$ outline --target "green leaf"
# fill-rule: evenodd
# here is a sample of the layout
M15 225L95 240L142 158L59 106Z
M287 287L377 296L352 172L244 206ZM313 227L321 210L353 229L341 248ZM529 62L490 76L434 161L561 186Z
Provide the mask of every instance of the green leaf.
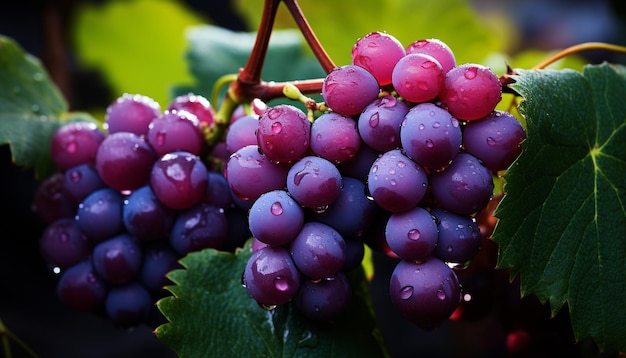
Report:
M236 32L210 25L191 27L186 34L189 45L186 54L189 70L195 79L195 87L183 87L175 91L181 94L189 91L211 97L214 85L221 76L229 74L237 74L240 68L245 66L256 39L256 33L250 32ZM305 51L305 44L301 35L297 30L276 30L272 33L262 72L262 79L269 81L291 81L314 78L322 78L325 74L317 60Z
M293 304L281 306L272 311L263 310L249 295L241 283L242 274L251 252L249 240L244 248L235 254L209 249L189 254L180 261L185 268L173 271L167 276L176 284L168 287L173 296L161 299L157 305L170 322L160 326L155 331L158 338L182 357L349 357L375 357L388 356L382 343L382 336L375 323L363 271L359 269L349 274L353 290L353 301L344 317L333 325L321 325L312 323L298 313Z
M182 55L186 45L184 33L187 28L204 22L202 18L178 1L133 0L127 1L81 2L77 8L72 34L77 56L81 65L101 70L111 87L115 97L123 93L138 93L149 96L165 107L171 98L170 87L173 83L192 81Z
M549 301L554 315L566 303L569 309L573 330L578 341L591 336L601 349L626 351L626 239L626 118L626 67L604 64L584 67L583 73L571 70L557 70L519 71L514 87L524 99L520 109L527 122L527 137L522 154L506 173L505 196L495 213L499 220L492 238L499 244L499 268L512 267L512 274L520 274L522 295L535 294L542 302Z
M48 74L38 59L27 53L14 41L8 37L0 36L0 103L0 145L6 144L10 146L13 162L17 165L28 169L34 168L36 177L43 178L54 170L48 149L48 144L53 133L60 124L60 118L67 109L67 105L59 90L55 87Z

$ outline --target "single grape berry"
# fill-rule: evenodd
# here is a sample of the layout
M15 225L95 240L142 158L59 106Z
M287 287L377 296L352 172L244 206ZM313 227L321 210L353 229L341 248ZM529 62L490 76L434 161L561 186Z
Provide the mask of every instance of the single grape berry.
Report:
M291 256L298 270L310 279L323 279L334 275L341 270L346 258L346 245L344 239L334 228L318 222L307 222L303 226L300 232L290 244L290 250Z
M148 132L148 127L153 120L161 114L161 109L159 104L153 99L145 95L124 93L106 108L105 119L103 126L109 135L118 132L130 132L140 136L145 136Z
M412 322L419 326L427 328L439 325L451 315L459 304L461 292L457 276L449 266L439 259L434 257L430 257L423 260L417 261L400 260L391 274L389 290L392 303L397 310Z
M493 111L501 99L502 87L498 77L491 69L482 65L469 63L455 67L446 73L443 88L440 94L440 100L445 104L452 115L459 119L468 120L476 120L487 116Z
M439 39L422 39L412 42L406 49L406 54L416 53L420 53L432 56L434 58L441 64L444 74L456 66L456 62L455 57L452 51L448 45Z
M496 110L485 118L478 120L468 122L463 131L463 146L466 151L480 159L491 171L500 171L508 168L521 153L522 149L522 143L526 138L526 133L520 122L511 114L507 112Z
M408 105L404 102L391 95L385 95L368 104L359 116L358 121L358 131L363 141L370 147L380 152L388 151L400 147L400 127L409 109Z
M88 122L70 122L63 125L56 130L51 138L50 147L50 154L54 163L63 171L81 164L96 165L96 155L99 149L100 145L105 139L105 135L99 128L96 123Z
M395 65L399 59L403 57L405 53L404 47L398 39L387 33L375 31L367 34L357 40L352 49L352 64L362 67L372 74L376 79L381 87L391 84L391 74Z
M472 259L478 252L480 248L482 237L476 220L472 216L453 213L441 208L434 208L431 212L437 221L438 235L437 246L433 254L445 262L460 263L464 263Z
M153 165L149 178L149 184L155 196L166 206L176 210L180 210L188 208L198 203L203 199L207 186L208 178L206 166L198 156L188 152L182 151L174 151L166 154L159 158Z
M290 105L282 104L270 108L259 117L258 124L258 128L256 133L257 143L261 152L271 160L275 162L292 162L302 157L309 148L311 124L308 120L305 113L297 107Z
M416 207L407 211L392 214L386 224L385 233L386 241L390 249L400 257L407 260L414 260L423 259L431 255L434 251L438 244L438 228L430 212L421 207Z
M297 293L300 286L300 274L295 265L288 250L283 247L266 246L253 252L246 264L243 275L242 282L248 292L255 300L260 305L266 308L270 308L287 303L293 299Z
M189 93L175 97L169 104L167 108L168 111L177 111L184 110L196 116L199 122L202 127L212 127L214 124L215 111L208 99L198 94Z
M444 78L444 72L440 63L433 57L425 54L417 53L404 55L396 64L392 73L392 83L394 88L399 95L406 100L415 103L430 101L438 96L443 86Z
M315 156L306 156L297 162L289 169L287 177L287 189L294 199L301 205L312 209L323 208L336 200L340 193L342 183L341 174L334 164L323 158Z
M204 139L200 123L196 116L185 110L176 110L174 111L167 111L156 118L150 123L146 137L148 142L153 149L156 155L160 157L170 152L179 151L185 151L196 155L200 154L204 144Z
M337 113L328 112L319 116L313 123L311 129L311 139L310 148L313 153L334 163L340 163L352 159L356 154L361 144L361 138L357 129L356 121L350 117L343 116Z
M379 84L374 76L364 68L356 65L346 65L334 68L326 77L323 82L322 89L322 95L326 105L336 112L346 116L351 116L360 114L367 105L377 98L380 90Z
M260 241L274 246L278 246L286 244L292 241L299 232L304 222L304 212L298 203L291 197L287 191L281 190L274 190L263 194L255 201L248 213L248 225L253 236Z
M82 261L70 267L62 273L56 287L56 293L61 303L73 310L82 311L95 311L103 306L109 286L96 272L90 260Z
M325 323L337 320L347 309L352 297L352 290L345 273L340 271L334 276L320 280L302 279L300 288L294 300L297 308L303 315L312 320Z

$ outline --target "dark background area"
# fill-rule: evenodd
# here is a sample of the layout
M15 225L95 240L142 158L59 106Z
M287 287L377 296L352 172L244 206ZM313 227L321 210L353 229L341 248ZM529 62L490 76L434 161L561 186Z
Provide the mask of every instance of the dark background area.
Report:
M32 198L40 183L34 180L33 172L14 167L8 146L0 147L0 199L4 211L0 218L0 318L7 327L42 357L175 357L173 353L156 338L148 326L127 330L115 327L106 319L95 315L71 311L60 304L55 295L56 278L47 269L38 253L38 239L45 227L31 209ZM479 268L459 274L463 283L475 293L465 320L448 322L432 331L419 329L401 318L388 304L387 281L396 262L380 253L375 253L376 275L371 285L372 297L382 329L393 357L440 357L445 356L490 357L520 356L545 357L557 356L580 357L599 356L591 342L574 345L567 314L562 313L551 319L549 309L530 297L520 301L516 283L509 284L507 273ZM40 58L75 110L98 107L103 108L111 102L113 95L97 73L86 72L73 65L71 48L66 44L65 27L77 1L37 1L27 0L3 4L0 11L0 33L16 39L26 51ZM512 15L524 38L523 46L542 49L559 48L585 41L603 41L624 45L625 4L622 0L604 1L545 1L537 0L509 1L475 0L477 11L499 5ZM249 30L231 9L229 1L213 1L189 0L187 4L202 13L215 24L235 30ZM507 334L519 328L534 332L534 344L515 355L506 352ZM488 243L482 254L486 263L491 262L496 249ZM608 58L606 53L601 55L587 54L592 62ZM13 344L14 358L27 356Z

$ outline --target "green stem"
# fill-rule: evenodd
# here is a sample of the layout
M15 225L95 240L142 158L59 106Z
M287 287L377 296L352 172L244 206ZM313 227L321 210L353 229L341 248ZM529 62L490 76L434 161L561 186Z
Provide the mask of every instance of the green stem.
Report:
M11 358L12 354L10 346L10 340L12 340L31 357L36 358L39 356L35 352L18 337L5 326L0 318L0 335L2 338L2 344L4 352L6 358Z

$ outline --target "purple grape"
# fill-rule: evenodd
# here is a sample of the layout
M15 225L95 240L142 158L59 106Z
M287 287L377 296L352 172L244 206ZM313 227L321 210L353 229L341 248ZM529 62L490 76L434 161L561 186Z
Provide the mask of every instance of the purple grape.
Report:
M347 310L352 298L352 289L345 274L340 271L335 276L319 280L304 279L301 281L300 288L294 300L295 304L299 311L306 317L314 321L321 322L334 322Z
M152 297L145 287L136 282L132 282L122 285L111 287L105 299L105 310L108 317L113 323L123 327L131 327L139 325L146 322L152 309L153 304Z
M50 154L54 163L63 171L81 164L95 165L97 152L100 145L105 139L105 135L94 122L70 122L63 125L56 130L51 138L50 147Z
M278 163L283 162L287 163L295 161L301 158L309 149L311 124L304 112L295 106L282 104L270 108L261 115L258 121L258 129L256 133L257 141L259 147L262 153L271 160Z
M257 145L258 143L256 133L259 126L259 120L257 115L244 115L236 121L231 123L227 130L225 141L227 150L231 154L248 145Z
M233 199L233 194L226 178L220 173L210 170L207 172L208 178L207 187L203 199L200 201L221 208L225 211L229 211L234 206Z
M343 177L341 190L339 195L335 201L329 205L327 209L319 212L315 212L314 216L316 220L332 227L336 230L345 238L349 237L354 238L361 237L367 229L378 209L377 205L367 197L364 181L349 177Z
M87 259L91 256L92 246L88 239L79 229L75 221L70 218L62 218L49 224L44 230L39 240L39 250L44 260L49 267L54 270L62 270Z
M287 303L293 299L297 293L300 286L300 275L287 249L282 247L266 246L253 252L246 264L242 282L250 295L260 305L266 308L270 308Z
M179 255L183 256L193 251L198 251L207 248L220 249L224 244L228 237L228 225L226 217L223 210L205 203L199 203L187 209L180 211L170 231L169 242L172 247Z
M234 194L239 198L243 200L254 201L263 193L277 189L283 189L286 184L288 167L282 164L277 164L273 162L266 156L260 153L258 145L250 145L240 149L231 156L225 164L224 174Z
M129 132L118 132L109 135L103 140L97 152L95 166L102 181L110 187L119 191L132 190L144 185L148 180L152 166L156 159L155 153L148 143L141 137L136 134Z
M356 41L352 49L352 64L362 67L372 74L376 79L380 86L385 86L391 84L391 74L397 61L404 56L405 50L400 41L391 35L383 32L371 32Z
M395 308L409 320L419 326L428 328L439 325L451 315L459 304L461 292L457 276L452 269L442 261L434 257L430 257L420 261L401 260L397 265L392 273L390 280L390 295L391 301Z
M421 207L416 207L407 211L391 215L386 225L385 233L386 241L389 247L399 257L406 260L414 260L423 259L431 255L438 244L438 230L437 225L431 214L425 209Z
M337 166L343 176L347 176L366 181L370 169L375 160L382 154L364 143L362 143L359 148L355 156L350 160L337 164Z
M391 212L400 212L408 210L418 205L425 195L428 185L428 180L427 175L423 168L405 155L398 148L385 153L374 162L368 175L367 187L370 194L376 203L382 208Z
M135 278L139 272L141 265L143 252L140 245L136 240L126 233L122 233L101 242L96 245L93 250L93 264L95 269L99 276L108 283L115 284L121 284L129 282Z
M400 127L409 108L404 102L397 100L393 95L387 95L376 99L366 107L360 115L358 121L358 130L363 141L369 146L380 152L388 151L400 147Z
M109 135L118 132L130 132L140 136L145 136L148 132L148 127L152 120L159 116L161 113L160 105L153 99L145 95L124 93L106 108L104 127L107 131Z
M501 99L502 87L498 77L490 68L477 64L468 63L455 67L446 73L444 81L444 87L440 94L440 98L452 115L459 119L468 120L476 120L487 116L492 112Z
M457 155L449 166L443 171L431 173L429 179L433 196L438 205L445 209L455 213L468 215L473 214L483 209L491 199L493 195L494 184L491 172L475 157L468 153L462 152Z
M462 215L453 213L440 208L434 208L431 212L436 218L439 232L437 246L433 255L446 262L463 263L472 259L479 251L482 239L479 227L475 219L468 215Z
M355 65L343 65L345 66L336 67L327 75L323 82L322 89L322 95L326 105L331 108L334 112L347 116L359 115L366 106L378 97L380 89L377 80L372 74L362 67Z
M436 169L440 169L448 165L459 152L462 144L462 132L458 121L446 110L431 103L422 103L411 108L405 117L400 130L400 134L401 142L407 156L423 166L427 168Z
M365 244L361 239L347 238L344 237L344 241L346 242L346 258L342 267L341 271L348 271L356 268L360 266L363 260L365 253Z
M149 179L149 184L156 197L166 206L173 209L180 210L188 208L200 202L204 197L208 182L207 168L198 156L188 152L182 151L175 151L164 155L157 160L153 165Z
M107 187L95 191L86 197L83 202L79 205L75 219L78 227L93 243L96 243L120 233L124 228L122 215L123 197L119 192L113 189Z
M329 226L318 222L307 222L303 226L300 232L290 244L290 251L293 261L300 272L310 279L323 279L334 275L340 271L346 259L346 244L343 238L336 230Z
M433 57L425 54L415 53L405 55L399 60L393 70L392 77L393 86L398 95L408 101L415 103L419 103L429 101L435 99L439 94L442 89L444 80L444 72L440 63Z
M310 208L322 208L334 202L340 193L342 182L340 172L334 164L324 158L313 156L306 156L293 164L289 170L287 176L287 189L294 199L301 205Z
M49 224L59 219L66 218L73 218L76 214L76 203L65 190L64 185L64 174L60 172L56 172L42 181L35 191L33 198L31 207L33 211L45 224Z
M170 271L183 267L179 263L180 256L164 241L158 241L150 242L144 246L142 263L136 280L143 285L148 291L154 294L161 293L166 285L173 284L166 276Z
M64 172L64 180L63 187L68 196L72 198L76 203L80 203L86 196L96 190L106 187L106 185L99 176L97 170L93 166L86 164L82 164L68 169Z
M250 210L248 216L248 222L251 234L258 240L273 246L278 246L286 244L292 241L299 232L304 222L304 212L297 202L285 190L274 190L263 194L255 201Z
M350 117L347 117L337 113L327 112L319 116L313 123L311 130L311 139L310 148L313 153L334 163L340 163L349 160L355 156L361 144L361 139L357 127L356 121Z
M468 122L463 131L463 145L465 150L479 159L484 163L486 167L493 171L500 171L508 168L521 153L522 149L522 143L526 138L526 133L520 122L511 114L507 112L496 110L485 118Z
M196 116L184 110L167 111L160 115L151 122L146 137L148 142L158 157L162 156L168 153L178 151L185 151L196 155L200 154L205 142L200 123Z
M175 210L168 207L158 200L149 185L145 185L137 189L127 196L123 203L122 212L122 216L125 228L132 236L141 241L149 241L166 238L173 223L176 214Z
M202 128L203 127L212 127L214 124L215 111L208 99L200 95L189 93L188 94L180 95L174 98L169 104L166 110L172 111L176 110L177 111L184 110L196 116Z
M407 54L416 53L420 53L432 56L434 58L441 64L444 74L456 66L456 62L455 57L452 51L448 45L442 41L437 39L422 39L414 42L407 46L406 51Z
M93 267L92 262L88 260L76 264L70 267L62 273L56 287L56 293L61 303L73 310L90 312L94 312L103 306L108 289L108 285L100 278Z

